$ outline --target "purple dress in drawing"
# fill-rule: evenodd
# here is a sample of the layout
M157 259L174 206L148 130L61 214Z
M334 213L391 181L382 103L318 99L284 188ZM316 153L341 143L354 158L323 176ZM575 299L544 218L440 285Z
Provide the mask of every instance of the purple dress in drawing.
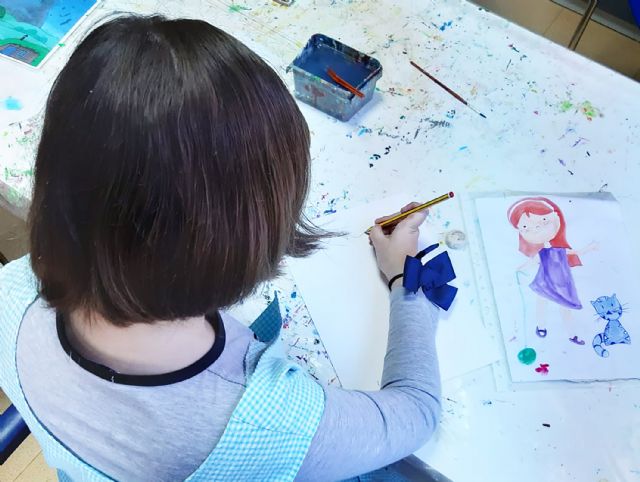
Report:
M539 251L540 264L539 269L533 282L529 285L532 290L541 296L557 303L563 306L574 309L582 309L582 306L578 298L567 255L566 248L550 247L552 248L544 248Z

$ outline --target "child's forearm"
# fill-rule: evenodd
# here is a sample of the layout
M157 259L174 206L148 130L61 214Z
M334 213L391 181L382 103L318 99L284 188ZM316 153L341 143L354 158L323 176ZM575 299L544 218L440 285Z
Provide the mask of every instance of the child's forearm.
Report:
M435 429L440 413L440 380L435 345L435 333L437 325L438 309L427 300L422 293L408 295L404 288L396 287L391 294L391 308L389 338L380 391L366 392L329 387L325 388L326 398L325 411L311 446L296 480L340 480L371 471L389 464L410 454L426 442Z
M439 401L440 397L440 383L439 368L435 342L435 335L437 327L439 309L426 298L420 290L417 294L410 293L401 287L395 287L390 296L391 306L387 350L381 383L381 388L394 387L407 387L413 390L420 390Z

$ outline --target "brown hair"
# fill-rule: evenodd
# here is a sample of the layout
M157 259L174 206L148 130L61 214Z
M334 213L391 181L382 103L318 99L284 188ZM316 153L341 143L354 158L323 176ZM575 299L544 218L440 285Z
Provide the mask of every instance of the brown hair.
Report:
M41 283L41 294L57 311L68 312L79 309L97 313L116 325L191 317L235 303L250 293L257 284L273 276L283 255L303 256L313 249L320 235L301 215L309 180L309 132L305 120L281 79L264 61L235 38L203 21L129 16L114 19L94 30L77 48L57 78L48 100L43 131L37 154L34 195L30 215L32 266Z

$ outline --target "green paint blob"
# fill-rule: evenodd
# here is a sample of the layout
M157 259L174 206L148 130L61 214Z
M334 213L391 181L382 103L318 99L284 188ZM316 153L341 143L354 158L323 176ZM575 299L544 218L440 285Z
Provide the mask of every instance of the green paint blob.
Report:
M237 13L243 11L250 10L252 9L248 7L243 5L233 4L229 6L229 11L233 13Z
M573 105L569 100L565 100L560 103L559 108L560 112L564 113L570 110L573 106Z
M595 116L596 117L600 116L600 112L599 109L592 105L590 101L586 101L581 104L581 110L585 116L588 120L592 120Z
M33 175L33 171L32 169L22 170L21 169L5 167L4 170L4 176L7 181L9 178L22 177L32 177Z
M518 354L518 360L522 363L526 365L530 365L531 364L535 361L537 356L536 351L532 348L523 348Z

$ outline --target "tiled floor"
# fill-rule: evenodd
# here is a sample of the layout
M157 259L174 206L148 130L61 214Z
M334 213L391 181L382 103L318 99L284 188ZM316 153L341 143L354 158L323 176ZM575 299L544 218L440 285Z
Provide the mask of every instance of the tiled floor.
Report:
M567 45L579 21L580 16L548 0L474 0L488 9L560 44ZM640 44L592 21L587 28L577 48L577 52L635 79L640 81ZM0 466L0 481L39 482L57 481L55 472L48 467L35 440L30 436L4 465ZM27 252L26 227L23 221L0 209L0 250L8 259L14 259ZM5 396L0 392L0 412L9 404Z

